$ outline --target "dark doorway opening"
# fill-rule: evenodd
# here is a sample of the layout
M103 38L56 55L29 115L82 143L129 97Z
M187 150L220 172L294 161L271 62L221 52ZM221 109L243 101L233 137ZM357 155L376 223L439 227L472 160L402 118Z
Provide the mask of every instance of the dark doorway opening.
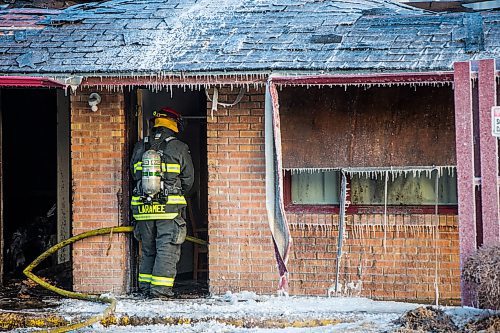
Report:
M69 236L69 109L68 98L61 89L24 89L10 88L0 90L1 138L1 213L3 246L2 265L4 286L8 287L23 279L22 270L47 249ZM72 282L69 249L45 260L35 269L35 273L42 277L47 277L61 287L70 288Z
M195 181L192 192L187 198L188 206L184 215L188 229L188 235L204 240L208 240L207 224L208 220L208 179L207 156L207 132L206 109L207 103L205 90L192 90L181 88L171 88L171 90L156 92L146 89L137 89L138 119L138 136L144 136L149 134L150 126L153 111L165 106L170 107L182 114L185 122L185 129L177 137L189 146L195 170ZM186 241L182 246L181 258L177 266L178 270L174 290L180 294L204 294L208 292L208 258L207 247L199 245Z

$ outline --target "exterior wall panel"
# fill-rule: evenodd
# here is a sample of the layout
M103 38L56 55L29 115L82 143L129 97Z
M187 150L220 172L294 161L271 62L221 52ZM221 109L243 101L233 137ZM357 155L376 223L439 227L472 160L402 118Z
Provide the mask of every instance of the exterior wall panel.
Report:
M208 121L209 211L210 270L209 281L211 292L217 294L230 290L234 292L247 290L274 295L277 289L278 276L265 207L264 128L264 88L246 93L241 102L234 107L220 108L211 115L211 103L207 107ZM460 296L459 253L457 215L439 215L439 238L434 237L435 215L400 214L388 215L387 242L383 247L383 214L366 214L347 215L347 233L341 270L341 284L363 282L360 295L380 299L388 299L430 301L435 299L434 283L436 266L439 277L440 296L443 303L455 303ZM326 295L335 278L338 215L334 213L288 213L287 217L292 227L293 242L288 267L290 274L290 292L294 295ZM219 101L227 103L233 102L238 94L238 89L223 88L219 93Z
M306 89L302 87L284 87L280 94L280 110L282 125L283 166L287 168L381 167L387 166L443 166L456 164L455 151L453 96L453 89L449 85L441 87L417 87L405 86L364 88L360 87L310 87Z

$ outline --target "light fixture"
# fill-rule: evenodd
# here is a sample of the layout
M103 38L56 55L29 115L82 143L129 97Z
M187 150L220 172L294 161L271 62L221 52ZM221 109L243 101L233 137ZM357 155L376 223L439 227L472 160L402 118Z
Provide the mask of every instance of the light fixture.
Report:
M97 105L101 102L101 98L99 94L97 93L91 93L89 96L89 98L88 103L91 108L92 111L94 112L98 111L98 107Z

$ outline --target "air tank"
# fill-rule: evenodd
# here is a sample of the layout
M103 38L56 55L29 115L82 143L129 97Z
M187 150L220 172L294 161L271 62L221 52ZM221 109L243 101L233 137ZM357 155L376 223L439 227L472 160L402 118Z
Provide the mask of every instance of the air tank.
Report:
M142 188L143 194L152 197L157 194L161 191L161 158L157 151L152 150L148 150L143 154L142 159Z

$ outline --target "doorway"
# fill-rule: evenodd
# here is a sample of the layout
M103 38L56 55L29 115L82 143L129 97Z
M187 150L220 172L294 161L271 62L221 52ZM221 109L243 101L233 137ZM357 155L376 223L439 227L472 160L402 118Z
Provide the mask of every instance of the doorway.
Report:
M43 252L60 241L70 237L70 125L69 98L62 89L34 88L2 88L0 92L1 138L0 151L1 171L0 194L0 219L2 230L2 260L1 264L3 285L8 286L23 278L22 270ZM60 286L66 288L71 288L70 248L65 248L51 258L47 259L38 266L36 273L43 277L48 276Z
M150 128L150 121L153 111L165 106L172 108L181 114L184 119L185 128L177 137L189 146L195 170L195 181L191 194L187 198L188 206L184 215L188 229L188 235L208 241L207 223L208 219L208 179L207 156L207 133L206 110L207 102L204 90L192 90L181 88L171 88L171 91L164 91L154 92L148 89L137 89L138 120L138 136L143 137L149 134ZM174 288L178 294L203 294L208 292L208 255L206 247L186 241L182 246L180 260L178 264L178 271Z

